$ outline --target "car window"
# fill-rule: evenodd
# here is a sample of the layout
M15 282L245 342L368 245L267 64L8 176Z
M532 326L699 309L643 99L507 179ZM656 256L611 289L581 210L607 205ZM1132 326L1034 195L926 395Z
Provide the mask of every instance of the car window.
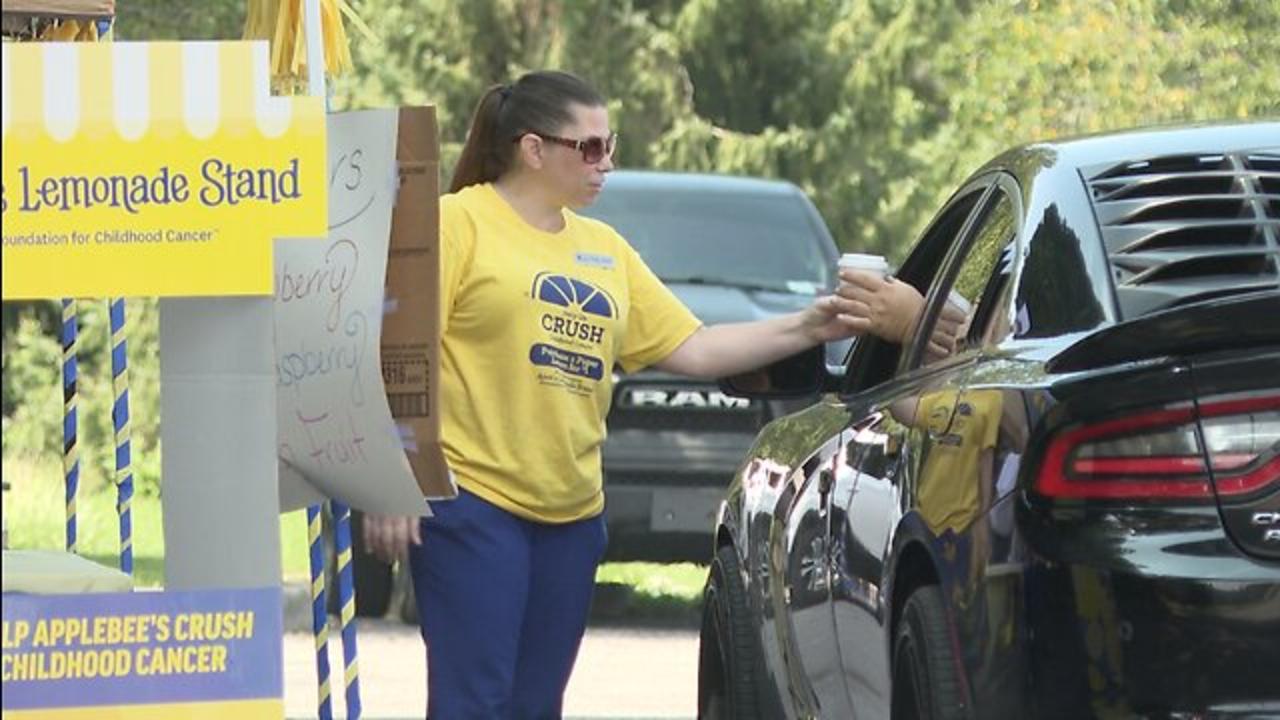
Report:
M971 216L988 190L990 180L985 180L962 189L931 223L897 274L897 278L912 285L923 294L929 288L953 245L968 224ZM899 344L868 335L855 344L846 371L844 393L855 393L874 386L891 378L898 366L902 348Z
M834 272L829 240L817 225L816 211L799 195L635 189L619 187L605 190L596 203L583 212L611 224L636 250L663 282L750 284L792 293L811 294L833 286Z
M983 214L967 246L952 264L954 271L938 276L929 297L944 297L951 310L964 316L952 354L941 354L931 351L927 346L942 313L941 305L935 302L925 319L926 330L917 336L920 346L915 356L924 364L929 364L979 345L987 338L995 320L1007 314L1000 309L1001 303L1007 303L1009 282L1013 270L1015 225L1016 215L1012 198L1002 189L997 189L984 209ZM1001 332L1007 332L1009 323L1004 322L1005 329Z

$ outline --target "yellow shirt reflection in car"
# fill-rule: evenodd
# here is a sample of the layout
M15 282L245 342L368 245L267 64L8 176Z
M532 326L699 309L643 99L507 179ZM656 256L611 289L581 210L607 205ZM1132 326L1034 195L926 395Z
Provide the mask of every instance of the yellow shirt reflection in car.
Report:
M936 536L949 529L958 533L967 528L983 509L980 505L982 484L990 481L991 457L998 438L1003 401L1003 394L998 390L964 391L957 400L954 389L922 395L915 417L916 421L924 425L932 439L921 476L918 494L919 510L926 524Z

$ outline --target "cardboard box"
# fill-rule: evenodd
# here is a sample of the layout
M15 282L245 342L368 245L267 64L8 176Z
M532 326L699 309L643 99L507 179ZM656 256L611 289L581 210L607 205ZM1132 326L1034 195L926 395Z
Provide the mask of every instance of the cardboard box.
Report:
M384 315L380 345L382 370L388 403L397 423L411 430L412 438L406 438L406 453L420 489L429 500L457 496L440 444L439 389L440 323L439 302L439 142L434 106L400 108L396 159L400 184L393 213L385 293L390 311Z

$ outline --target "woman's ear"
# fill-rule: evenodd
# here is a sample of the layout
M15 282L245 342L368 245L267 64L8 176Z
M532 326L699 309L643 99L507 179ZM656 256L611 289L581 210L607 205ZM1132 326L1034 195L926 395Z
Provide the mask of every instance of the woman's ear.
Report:
M541 169L543 165L543 157L542 153L543 147L541 138L532 133L527 133L519 139L517 154L521 164L532 169Z

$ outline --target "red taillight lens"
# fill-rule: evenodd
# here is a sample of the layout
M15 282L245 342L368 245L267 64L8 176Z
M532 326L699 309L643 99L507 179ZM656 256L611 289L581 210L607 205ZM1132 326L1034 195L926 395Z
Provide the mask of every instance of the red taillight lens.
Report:
M1205 402L1198 408L1188 403L1078 427L1062 433L1051 442L1036 485L1039 493L1056 498L1147 500L1171 499L1204 500L1213 498L1215 484L1219 495L1244 495L1280 480L1280 397L1255 397Z
M1212 467L1218 495L1243 495L1280 481L1280 397L1267 397L1202 403L1200 410L1203 435Z

